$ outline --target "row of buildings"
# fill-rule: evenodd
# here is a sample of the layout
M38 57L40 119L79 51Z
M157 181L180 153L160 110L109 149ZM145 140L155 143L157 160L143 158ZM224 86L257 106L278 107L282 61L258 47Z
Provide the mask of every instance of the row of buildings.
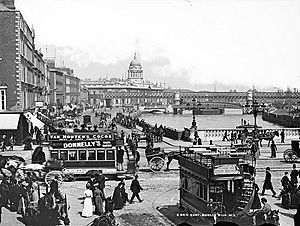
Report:
M20 12L15 7L14 0L0 0L0 111L22 111L38 107L49 105L61 105L78 102L80 91L80 79L75 77L72 69L65 67L56 67L54 59L45 59L41 51L36 49L35 40L35 33L33 28L30 28Z

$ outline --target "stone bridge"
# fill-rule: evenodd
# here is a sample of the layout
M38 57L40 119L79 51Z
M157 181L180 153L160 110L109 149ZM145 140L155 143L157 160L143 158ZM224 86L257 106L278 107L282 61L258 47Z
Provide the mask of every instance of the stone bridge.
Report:
M134 104L132 105L140 104L144 105L145 103L157 105L174 105L177 99L180 104L189 103L194 99L198 102L204 103L204 107L208 102L210 106L214 104L219 106L225 103L229 108L245 106L247 103L251 103L253 97L260 103L258 104L267 103L272 103L276 102L283 103L289 102L294 104L297 103L300 97L300 93L296 92L260 92L256 91L240 92L217 92L203 91L199 92L187 91L179 91L174 89L162 90L153 90L149 89L143 90L126 90L125 88L121 90L101 90L99 89L94 91L91 89L88 94L90 103L92 104L96 104L100 102L108 102L115 106L120 106L126 104Z

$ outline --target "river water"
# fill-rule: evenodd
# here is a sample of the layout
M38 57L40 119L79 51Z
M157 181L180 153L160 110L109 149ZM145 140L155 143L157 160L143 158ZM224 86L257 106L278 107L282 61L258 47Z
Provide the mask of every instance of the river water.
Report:
M196 115L196 121L198 129L234 129L236 126L241 125L241 119L248 121L249 119L250 124L254 124L254 119L253 115L229 115L223 114L221 115ZM183 127L190 128L192 123L192 115L190 114L181 115L165 114L142 114L139 118L143 119L147 122L153 125L157 124L158 125L162 124L164 126L170 127L179 130L183 130ZM281 126L271 123L262 120L262 116L258 114L257 119L257 125L266 128L282 128Z

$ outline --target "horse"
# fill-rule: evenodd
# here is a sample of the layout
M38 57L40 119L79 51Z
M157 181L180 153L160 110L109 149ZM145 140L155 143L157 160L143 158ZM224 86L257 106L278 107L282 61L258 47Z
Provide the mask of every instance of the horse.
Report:
M268 141L268 147L270 146L270 142L274 139L275 136L279 136L279 132L277 131L271 131L273 132L268 132L261 134L259 134L259 141L262 148L262 141L264 140Z
M169 167L173 159L174 160L178 160L178 158L180 154L178 151L172 151L168 153L167 156L167 160L168 160L166 164L166 171L169 171L170 170Z

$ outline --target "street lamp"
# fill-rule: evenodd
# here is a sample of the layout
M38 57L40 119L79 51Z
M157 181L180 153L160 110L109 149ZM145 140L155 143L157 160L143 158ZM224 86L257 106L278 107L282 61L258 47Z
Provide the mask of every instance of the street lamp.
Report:
M253 108L254 122L254 128L256 131L257 127L257 122L258 108L259 106L257 100L254 99L253 102Z
M254 163L256 166L256 154L259 150L259 144L258 146L259 141L259 137L257 127L257 122L258 108L259 106L257 100L253 99L252 108L254 109L252 110L254 117L254 123L253 138L252 151L251 150L252 154L252 164Z
M197 127L195 117L195 111L196 99L194 98L193 97L192 102L193 107L192 110L193 119L192 122L192 127L190 127L196 129Z

